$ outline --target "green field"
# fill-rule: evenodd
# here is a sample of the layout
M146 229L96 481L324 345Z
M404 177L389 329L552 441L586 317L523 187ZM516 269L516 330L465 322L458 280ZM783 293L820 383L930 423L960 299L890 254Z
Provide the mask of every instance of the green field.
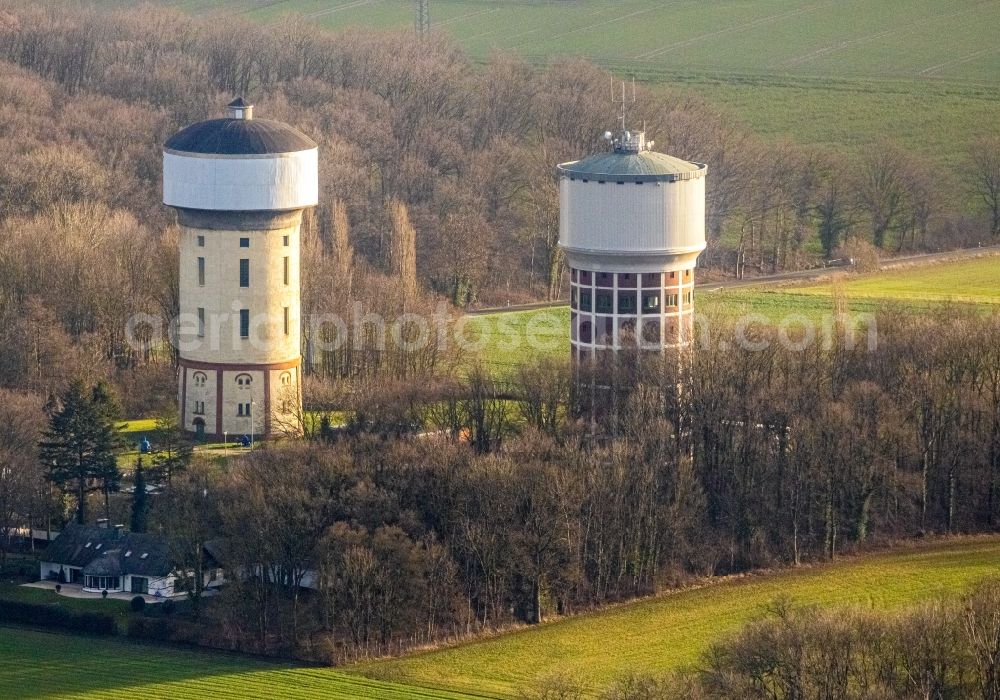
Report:
M662 671L690 665L711 642L763 613L766 606L780 596L801 604L814 603L829 606L857 605L889 609L937 596L954 594L1000 570L1000 537L983 537L935 544L773 574L744 576L539 626L452 648L340 670L295 666L226 654L0 627L0 696L6 700L34 698L110 699L115 698L277 698L452 698L512 696L539 677L558 671L574 676L594 691L628 671Z
M773 73L777 75L975 80L994 83L1000 70L1000 45L996 28L1000 23L1000 3L981 0L881 0L760 0L750 3L740 0L584 0L566 1L430 0L431 30L454 36L472 55L484 57L497 50L512 50L537 60L568 54L587 56L608 65L648 70L714 73ZM411 28L414 13L412 0L286 0L282 2L255 0L177 0L170 3L191 12L238 16L269 22L291 13L300 14L317 25L337 29L356 26Z
M843 292L850 298L888 298L910 302L937 302L950 301L983 304L1000 304L1000 257L993 256L968 260L910 268L893 269L873 275L845 277L842 283ZM797 294L828 295L832 287L829 283L802 286L795 289Z
M763 613L767 605L781 596L800 604L812 603L828 606L855 605L889 609L936 596L958 593L986 576L1000 574L1000 539L994 537L870 556L829 565L785 571L768 576L748 576L559 621L478 642L360 667L363 672L400 681L508 697L537 679L558 671L578 680L594 691L631 671L663 672L692 665L713 641Z
M766 317L773 325L794 317L802 317L819 323L834 314L833 289L838 288L851 314L871 314L895 304L903 312L930 310L944 302L981 305L990 310L1000 303L1000 255L973 259L923 265L861 275L841 272L832 273L829 279L814 282L696 292L696 315L707 325L749 316ZM547 356L564 357L568 354L569 316L568 306L538 310L507 312L468 317L464 336L470 340L471 346L488 365L503 373L514 371L527 359Z
M145 699L182 700L198 698L217 700L244 700L248 698L267 700L293 700L378 698L388 700L411 698L466 698L460 693L434 691L374 680L321 668L307 668L261 661L233 655L40 632L0 626L0 696L6 700L26 700L30 698L47 698L100 700L141 698Z
M880 137L890 137L940 165L941 189L954 196L965 196L954 169L964 163L970 143L981 134L996 133L1000 107L1000 3L978 0L881 0L706 0L430 0L431 30L452 36L475 58L485 60L495 51L513 51L538 64L562 56L583 56L613 70L649 83L682 88L699 94L764 136L841 147L857 153ZM162 0L188 12L272 22L294 12L321 27L340 29L359 26L405 30L413 26L413 0L222 0Z

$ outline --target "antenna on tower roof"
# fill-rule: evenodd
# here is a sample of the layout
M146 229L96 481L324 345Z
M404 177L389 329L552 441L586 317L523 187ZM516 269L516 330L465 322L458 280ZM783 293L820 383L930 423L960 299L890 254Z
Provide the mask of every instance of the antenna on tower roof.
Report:
M626 94L626 81L621 81L621 99L615 97L614 80L612 77L612 103L620 106L618 118L619 117L621 124L621 129L623 133L627 130L627 110L629 104L634 105L636 102L636 91L635 80L633 76L632 81L632 90L631 101L628 100Z

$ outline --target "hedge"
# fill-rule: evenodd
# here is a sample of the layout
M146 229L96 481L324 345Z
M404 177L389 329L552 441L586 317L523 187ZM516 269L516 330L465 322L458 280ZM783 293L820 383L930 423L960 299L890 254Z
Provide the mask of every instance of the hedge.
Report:
M77 613L55 605L36 604L0 599L0 622L8 622L24 624L40 627L54 628L91 634L112 636L118 634L118 627L114 617L100 613Z

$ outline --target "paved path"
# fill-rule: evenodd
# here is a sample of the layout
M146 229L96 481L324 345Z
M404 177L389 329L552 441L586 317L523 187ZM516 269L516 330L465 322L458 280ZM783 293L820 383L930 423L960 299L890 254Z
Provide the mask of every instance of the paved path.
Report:
M60 584L62 589L57 594L59 595L71 598L88 599L103 599L102 594L98 592L84 591L82 586L78 584ZM52 581L40 581L36 582L21 584L25 587L54 590L57 583ZM129 592L109 592L107 597L110 599L116 599L129 601L137 595ZM162 603L166 598L149 595L142 595L147 603Z

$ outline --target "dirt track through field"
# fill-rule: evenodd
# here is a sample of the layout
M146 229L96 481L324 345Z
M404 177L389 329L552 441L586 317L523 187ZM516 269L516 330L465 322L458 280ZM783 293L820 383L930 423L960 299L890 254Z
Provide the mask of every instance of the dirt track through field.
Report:
M546 42L551 42L566 37L604 27L609 24L622 21L653 12L669 9L670 5L675 5L679 3L664 2L662 5L646 8L608 19L604 21L573 29L546 37ZM512 48L520 48L526 44L523 43L514 45Z
M861 44L899 34L939 20L952 18L972 12L997 3L993 2L986 2L978 5L953 12L936 15L913 22L895 27L891 29L859 37L823 47L790 59L778 65L781 67L798 66L818 58Z
M699 43L707 39L725 35L731 33L736 33L781 20L787 19L830 6L837 3L825 3L797 9L793 11L776 14L750 21L745 23L724 28L703 34L650 51L634 56L640 60L649 60L660 56L671 51Z

